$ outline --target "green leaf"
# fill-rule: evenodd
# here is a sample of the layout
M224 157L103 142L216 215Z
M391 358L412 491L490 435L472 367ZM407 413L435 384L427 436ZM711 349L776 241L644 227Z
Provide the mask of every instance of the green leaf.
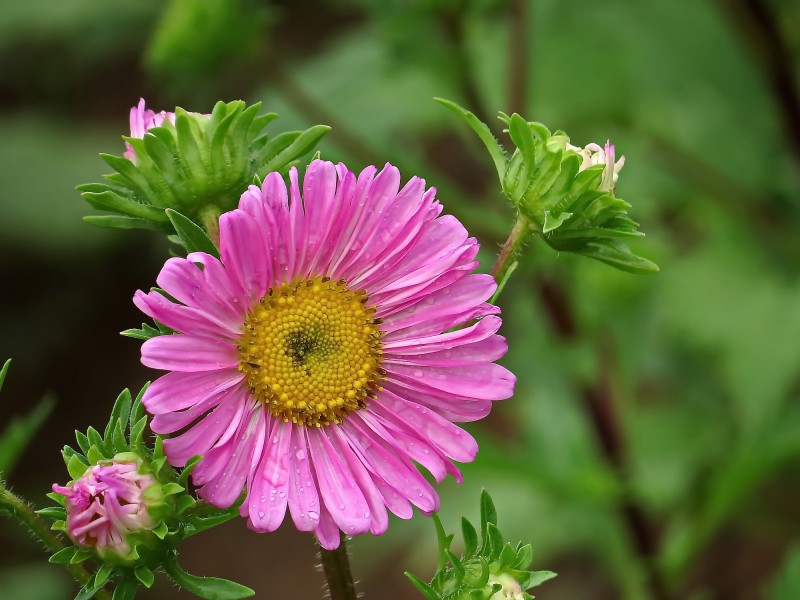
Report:
M112 599L113 600L132 600L134 599L139 586L137 579L127 576L116 584Z
M82 218L84 222L97 226L105 228L130 229L144 229L165 232L165 228L154 222L146 219L117 215L89 215Z
M204 252L213 256L219 259L219 251L204 230L187 217L172 209L166 209L166 213L171 222L187 253L198 252Z
M451 101L441 98L434 98L435 101L448 108L461 117L475 132L484 144L488 151L494 163L499 178L502 181L505 175L507 158L505 153L487 125L478 119L474 114Z
M193 594L207 600L235 600L252 597L255 593L252 589L228 580L211 577L202 577L188 574L179 567L175 554L170 554L165 559L163 565L169 576L181 587Z
M411 573L406 571L404 574L424 597L428 600L439 600L439 596L432 587L424 583Z
M558 575L551 571L542 570L544 571L537 571L529 573L527 578L520 582L522 589L529 589L533 587L537 587L546 582L556 577Z
M118 422L127 423L129 417L132 400L130 391L126 387L118 396L114 403L110 417L104 433L104 439L107 446L112 440L114 430Z
M28 414L21 418L14 418L0 436L0 471L5 477L11 471L26 448L51 412L55 404L54 398L44 397ZM0 387L4 377L10 361L7 361L0 373Z
M11 363L11 359L7 359L0 370L0 390L1 390L7 374L9 367Z
M497 526L497 514L496 509L490 495L486 489L481 490L480 505L481 536L484 544L487 542L487 527L489 523Z
M477 533L473 525L464 517L462 517L461 522L462 531L465 547L465 556L469 557L473 555L477 549L478 545L478 540Z

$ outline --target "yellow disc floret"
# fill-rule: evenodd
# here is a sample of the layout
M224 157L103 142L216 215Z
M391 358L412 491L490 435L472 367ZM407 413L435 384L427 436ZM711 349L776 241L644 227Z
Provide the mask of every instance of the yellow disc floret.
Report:
M368 306L368 297L362 290L349 290L344 280L334 281L327 277L317 277L312 279L296 281L271 289L251 310L244 324L244 331L237 346L240 358L239 370L244 372L252 394L266 405L274 415L288 421L318 427L341 422L349 412L365 408L367 400L380 389L379 383L383 378L380 320L375 318L375 306Z

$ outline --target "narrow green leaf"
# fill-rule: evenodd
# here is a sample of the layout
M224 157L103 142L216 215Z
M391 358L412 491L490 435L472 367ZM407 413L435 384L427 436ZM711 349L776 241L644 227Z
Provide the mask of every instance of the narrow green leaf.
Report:
M528 578L520 583L522 589L529 589L533 587L537 587L542 584L556 577L558 575L551 571L538 571L529 573Z
M257 170L257 174L261 177L265 177L268 173L285 169L291 161L298 159L312 150L326 133L332 129L328 126L324 125L316 125L304 131L289 144L271 158L269 156L269 150L272 140L267 144L261 152L262 160L268 158L270 159Z
M7 359L0 370L0 390L1 390L7 374L9 367L11 363L11 359Z
M406 571L404 574L424 597L428 600L439 600L439 596L432 587L418 579L418 578L411 573Z
M497 525L497 513L493 502L490 495L487 490L483 489L481 493L480 502L481 535L484 545L487 539L487 526L489 523Z
M126 577L116 584L113 595L112 600L134 600L139 584L136 579L129 576Z
M553 216L551 212L546 211L542 229L542 233L546 234L558 228L574 214L570 212L562 212L557 216Z
M13 468L24 451L53 409L55 402L52 397L45 397L24 417L13 419L0 436L0 472L7 476ZM0 371L0 378L5 376L5 371ZM7 361L2 369L7 369L9 362Z
M118 396L114 403L108 423L105 429L104 436L107 446L111 439L117 422L121 420L127 422L130 412L132 401L130 390L125 388Z
M478 544L477 532L471 522L464 517L461 520L462 534L464 539L465 549L464 557L471 557L476 551Z
M174 554L170 554L163 563L164 568L170 577L181 587L189 592L207 600L237 600L251 597L256 594L252 589L228 580L211 577L201 577L189 574L182 570L178 564Z
M506 154L495 138L488 126L478 119L474 114L451 101L441 98L434 98L435 101L450 109L462 118L475 132L484 144L488 151L494 163L499 178L502 182L504 178L506 167Z
M213 256L219 259L219 251L203 229L196 224L187 217L172 209L166 209L166 214L173 225L177 234L188 253L195 252L204 252Z
M164 228L155 222L145 219L132 217L113 215L89 215L82 218L83 221L93 225L106 228L129 229L145 229L164 232Z

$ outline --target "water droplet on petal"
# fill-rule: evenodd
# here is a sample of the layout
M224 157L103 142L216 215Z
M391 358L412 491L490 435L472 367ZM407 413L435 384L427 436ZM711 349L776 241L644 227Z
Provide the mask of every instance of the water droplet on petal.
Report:
M314 511L309 511L308 513L308 517L313 520L317 520L319 517L319 513L318 513Z

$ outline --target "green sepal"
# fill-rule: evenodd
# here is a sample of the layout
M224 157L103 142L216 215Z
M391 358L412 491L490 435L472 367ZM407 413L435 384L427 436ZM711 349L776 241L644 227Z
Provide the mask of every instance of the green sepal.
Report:
M188 480L191 473L197 465L202 459L202 455L196 455L189 459L184 467L178 477L178 483L184 487L188 485Z
M47 497L61 505L63 508L66 504L66 500L64 496L60 494L53 492L49 492L45 494Z
M620 239L642 236L637 223L628 217L629 204L617 197L608 180L604 181L606 165L600 164L581 170L582 161L577 151L568 146L569 138L562 132L551 133L542 123L529 122L517 114L499 114L516 149L509 157L493 137L488 127L470 112L451 102L436 99L463 118L485 144L495 165L504 194L525 218L533 224L533 228L554 250L579 254L632 273L651 273L659 270L654 263L633 253Z
M92 557L92 555L87 551L83 549L78 549L71 558L70 563L73 564L78 564Z
M155 576L153 572L147 567L143 565L135 567L134 572L135 576L138 581L147 588L150 588L154 582Z
M544 583L556 577L557 573L547 570L537 571L528 573L526 578L519 581L520 584L523 589L528 589L539 586Z
M111 450L109 446L106 445L105 441L98 431L94 427L88 426L86 434L89 441L92 445L97 447L101 452L108 457L112 456L114 454Z
M77 548L73 547L68 547L60 550L55 553L49 557L48 562L55 564L69 564L71 560L77 551Z
M59 519L64 520L67 516L65 508L61 507L47 507L34 511L39 515L51 519ZM59 496L63 498L63 496Z
M198 252L204 252L213 256L219 259L219 251L203 229L187 217L172 209L166 209L166 213L174 227L177 236L180 240L187 253Z
M83 461L78 454L73 454L68 460L67 465L67 469L72 479L77 479L83 475L89 467L89 464Z
M191 508L196 505L196 500L188 494L187 495L183 495L178 498L175 503L175 512L177 515L181 515Z
M283 171L310 151L331 128L319 125L300 132L269 138L263 130L277 116L273 113L259 116L260 103L247 107L241 100L228 103L218 102L208 116L176 109L174 123L167 119L160 126L148 130L143 138L123 137L135 154L134 161L122 156L102 154L102 158L115 172L105 176L106 183L95 183L79 186L79 191L91 206L111 214L87 216L86 221L100 226L118 228L147 228L184 237L164 209L173 209L194 223L201 222L200 215L210 209L219 214L234 209L255 174L263 175L272 170Z
M157 527L152 530L157 537L162 540L165 538L169 531L168 527L166 523L163 522Z
M137 592L139 585L137 579L129 576L126 576L116 584L113 594L112 600L133 600Z
M247 587L228 580L211 577L202 577L189 574L181 569L174 553L170 553L164 560L163 566L168 575L181 587L191 593L207 600L237 600L254 596L255 592Z
M85 455L87 454L92 446L87 437L84 433L77 430L75 430L75 435L78 446Z

